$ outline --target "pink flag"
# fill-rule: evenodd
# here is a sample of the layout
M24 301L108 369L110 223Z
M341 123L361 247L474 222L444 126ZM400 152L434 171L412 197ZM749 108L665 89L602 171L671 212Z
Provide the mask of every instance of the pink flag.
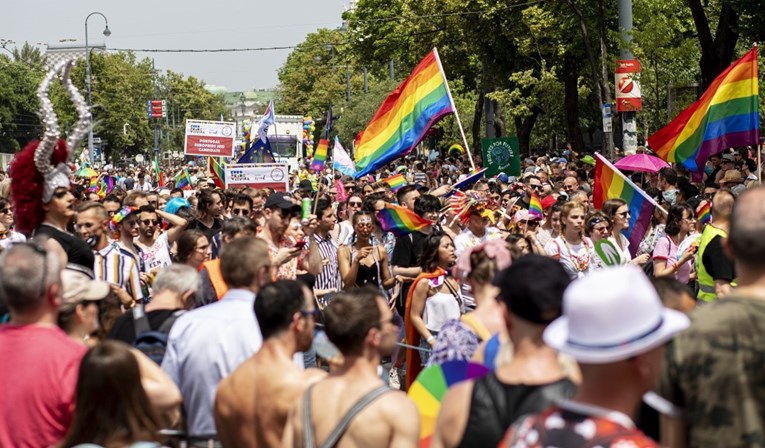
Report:
M340 202L344 202L347 200L348 196L342 181L338 179L335 184L337 191L337 201Z

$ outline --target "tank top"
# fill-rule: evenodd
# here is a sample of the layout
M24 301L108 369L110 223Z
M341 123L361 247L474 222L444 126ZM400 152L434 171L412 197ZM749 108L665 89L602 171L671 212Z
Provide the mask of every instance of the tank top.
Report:
M473 388L467 424L459 447L498 446L508 427L520 417L529 414L540 412L562 399L572 397L576 390L576 386L567 378L552 383L536 385L514 384L503 383L492 373L476 380Z
M423 316L423 320L427 328L432 332L439 332L441 328L447 321L459 319L462 311L460 307L460 304L452 292L439 292L426 299Z

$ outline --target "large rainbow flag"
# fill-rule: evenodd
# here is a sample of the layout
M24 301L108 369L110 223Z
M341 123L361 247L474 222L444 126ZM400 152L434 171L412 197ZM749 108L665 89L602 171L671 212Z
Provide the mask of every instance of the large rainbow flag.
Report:
M355 150L356 178L369 174L393 160L409 153L425 136L428 130L441 118L455 110L436 49L434 48L415 68L411 74L386 98L364 131L357 136Z
M756 46L721 73L711 84L699 100L683 111L666 126L647 139L648 143L658 156L667 161L679 163L694 172L701 172L709 156L713 155L731 147L759 144L758 80L757 57L757 50Z
M420 230L434 223L432 221L422 218L411 210L402 206L386 203L384 208L376 213L376 215L380 223L383 230L392 232L397 238L416 231Z
M628 205L631 216L628 229L623 231L630 244L629 248L632 255L634 256L642 239L650 225L654 209L658 204L649 196L602 156L596 152L595 182L593 192L593 205L599 210L607 199L622 198Z

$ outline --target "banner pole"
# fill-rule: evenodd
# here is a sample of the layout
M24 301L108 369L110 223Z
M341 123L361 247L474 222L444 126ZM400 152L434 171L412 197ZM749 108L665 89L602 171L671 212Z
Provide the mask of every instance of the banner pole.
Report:
M445 84L448 96L453 109L458 126L466 151L468 155L472 170L475 171L475 165L471 153L463 128L459 115L458 111L453 99L445 73L438 54L437 48L434 48L433 51L434 52L439 69Z

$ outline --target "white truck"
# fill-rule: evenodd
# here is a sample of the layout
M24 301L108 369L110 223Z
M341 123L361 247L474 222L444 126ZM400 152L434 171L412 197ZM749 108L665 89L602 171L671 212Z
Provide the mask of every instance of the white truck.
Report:
M270 126L267 133L276 163L286 163L291 173L299 170L299 162L303 157L303 131L304 117L299 115L275 115L275 125Z

